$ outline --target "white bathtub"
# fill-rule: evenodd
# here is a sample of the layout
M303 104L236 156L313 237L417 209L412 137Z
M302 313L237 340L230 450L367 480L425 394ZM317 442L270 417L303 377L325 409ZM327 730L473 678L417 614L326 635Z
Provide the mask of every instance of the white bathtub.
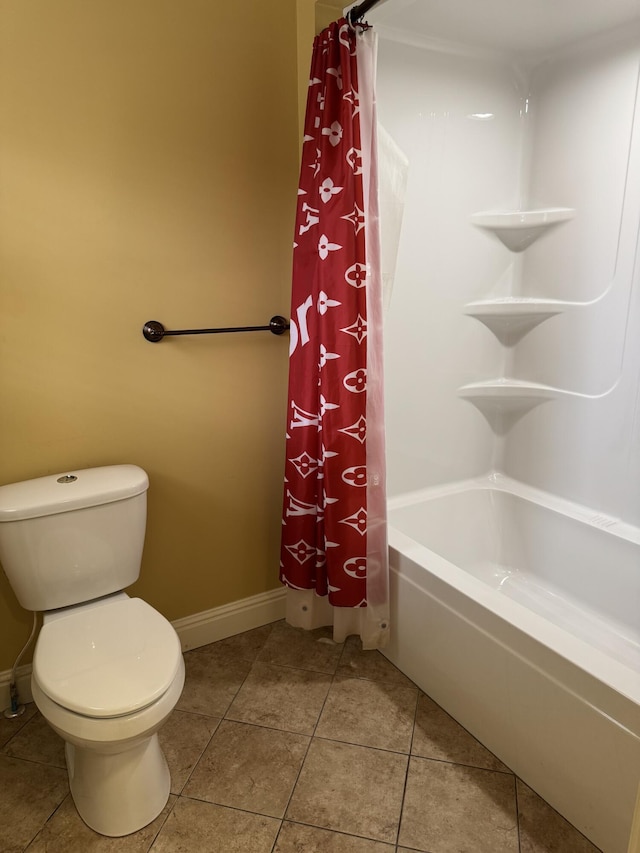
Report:
M495 475L490 478L431 489L392 499L388 510L394 637L385 655L606 853L626 853L640 776L640 530Z

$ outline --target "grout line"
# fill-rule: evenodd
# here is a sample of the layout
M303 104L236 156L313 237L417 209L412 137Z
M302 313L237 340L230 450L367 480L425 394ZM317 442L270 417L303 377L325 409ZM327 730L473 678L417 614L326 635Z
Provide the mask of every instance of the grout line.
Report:
M318 740L341 744L349 745L359 747L365 749L369 749L386 753L408 757L412 757L410 752L367 744L362 744L364 743L340 739L334 737L318 735L313 736Z
M283 818L254 811L248 809L191 796L186 796L182 795L172 795L176 798L174 804L168 812L166 817L154 838L151 847L146 849L150 851L157 840L163 827L176 806L179 800L184 800L211 806L216 808L230 810L273 821L278 821L280 824L274 845L275 845L283 822Z
M159 826L157 831L150 841L149 845L146 849L147 853L150 853L156 842L160 834L172 813L180 798L181 800L181 795L172 795L176 798L171 806L167 811L166 816ZM168 803L171 798L172 794L170 792Z
M181 797L191 778L202 759L213 738L218 731L222 721L219 717L218 723L210 736L188 775L183 784L179 793L175 796ZM213 719L215 718L209 717L206 719Z
M375 839L370 836L366 836L355 833L347 832L343 830L338 830L312 824L299 820L283 819L283 825L285 822L292 824L318 830L332 834L343 836L347 838L356 838L367 841L388 846L391 850L395 850L396 846L395 842L382 841L379 839Z
M23 849L27 851L36 840L44 831L47 825L55 816L67 799L71 797L70 789L67 792L60 802L52 811Z
M518 841L518 852L522 853L522 849L520 829L520 821L519 810L518 793L517 778L514 773L514 793L515 797L516 819L516 825Z
M40 767L46 767L63 772L67 774L66 762L64 765L53 764L47 761L17 756L5 753L0 753L0 757L13 760Z
M419 690L416 695L416 698L413 717L413 723L411 733L411 737L409 745L409 750L402 795L400 806L398 824L395 843L397 848L400 844L399 840L400 836L404 807L412 754L413 742L415 734L415 730L420 694Z
M270 820L282 821L283 818L261 812L253 811L247 808L225 804L215 801L205 799L201 797L181 795L178 797L183 800L187 800L214 806L218 808L227 809L239 812L269 819Z
M334 677L337 673L326 670L321 670L303 666L283 663L277 663L272 661L256 659L253 663L259 663L268 666L272 666L282 668L314 673L318 675L322 675Z
M316 735L317 728L325 706L335 678L335 674L331 676L331 680L323 701L311 734L309 737L309 742L303 758L301 762L299 770L292 788L291 793L288 799L284 814L286 816L289 806L297 785L308 755L308 753Z
M509 770L508 771L484 767L474 764L447 759L443 759L434 757L421 755L417 753L411 753L411 757L427 761L453 765L453 766L466 767L470 769L478 770L490 773L497 773L515 778L515 774Z
M271 848L271 853L273 853L278 843L279 838L284 824L284 817L280 819L280 823Z
M202 712L189 710L181 708L176 707L173 712L175 712L205 719L215 719L222 720L221 716L214 714L207 714Z

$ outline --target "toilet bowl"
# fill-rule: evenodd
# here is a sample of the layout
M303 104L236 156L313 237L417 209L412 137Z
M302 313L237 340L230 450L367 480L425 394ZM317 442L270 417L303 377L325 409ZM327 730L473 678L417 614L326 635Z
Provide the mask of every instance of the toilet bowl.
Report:
M32 683L34 701L48 723L63 738L71 792L80 816L89 827L106 836L121 836L134 832L151 822L164 809L170 790L170 775L156 733L174 709L184 685L184 665L179 640L171 624L144 601L120 593L98 601L46 614L34 656Z

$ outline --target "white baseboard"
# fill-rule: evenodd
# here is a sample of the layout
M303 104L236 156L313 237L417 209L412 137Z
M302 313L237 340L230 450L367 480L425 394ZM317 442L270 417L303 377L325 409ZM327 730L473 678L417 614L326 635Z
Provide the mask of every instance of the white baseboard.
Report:
M19 666L16 672L16 682L19 702L23 705L33 701L31 690L31 664ZM11 670L0 672L0 716L10 705L10 692Z
M285 605L286 587L282 587L174 621L173 625L180 638L183 651L187 651L284 618L285 614Z
M286 589L284 586L279 588L173 621L173 625L180 638L183 651L187 651L284 618ZM20 702L24 704L32 701L31 685L31 665L19 666L16 675L16 681ZM0 713L10 705L10 684L11 670L0 672Z

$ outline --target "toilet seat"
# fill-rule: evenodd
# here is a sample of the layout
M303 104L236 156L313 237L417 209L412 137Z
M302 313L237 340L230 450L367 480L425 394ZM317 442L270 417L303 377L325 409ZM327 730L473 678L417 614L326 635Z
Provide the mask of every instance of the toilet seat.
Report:
M179 639L173 627L163 616L141 599L119 596L91 606L74 608L43 624L34 656L33 675L43 693L63 709L91 718L104 719L133 714L153 704L172 686L183 663Z

